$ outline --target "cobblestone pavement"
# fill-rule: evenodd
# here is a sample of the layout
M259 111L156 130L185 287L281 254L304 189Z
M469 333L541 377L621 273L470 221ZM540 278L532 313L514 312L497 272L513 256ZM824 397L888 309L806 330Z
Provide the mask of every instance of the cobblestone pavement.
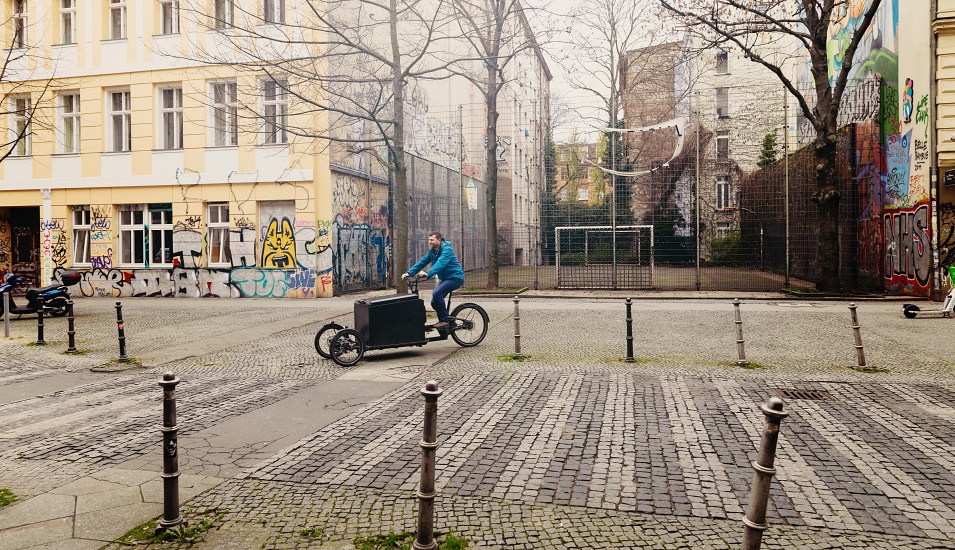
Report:
M215 510L223 514L203 545L210 548L346 548L352 538L414 529L423 401L418 391L428 378L440 381L437 529L462 535L481 548L725 548L738 546L763 418L757 406L770 395L783 395L789 415L782 423L764 548L955 548L955 350L945 335L955 320L903 319L900 303L868 302L858 305L866 358L883 372L863 373L847 368L857 361L845 302L759 301L742 305L747 356L756 368L738 368L731 301L637 301L634 305L636 362L626 363L622 301L529 299L521 303L522 352L531 355L527 362L502 361L513 349L512 300L475 298L490 311L493 325L484 344L466 350L440 341L412 353L372 352L354 369L341 369L312 350L314 331L329 318L349 323L352 298L323 302L223 300L129 300L125 313L131 356L166 357L137 370L116 372L113 302L82 300L83 356L63 356L64 337L45 347L30 346L36 322L18 321L14 340L0 341L0 384L24 384L97 369L102 376L0 404L0 487L12 487L20 497L39 495L106 467L159 471L158 376L168 369L180 374L181 471L211 476L209 451L190 450L190 437L335 381L374 379L376 365L398 363L405 383L278 451L238 450L230 460L256 455L261 461L189 502L187 518ZM58 334L66 321L53 319L49 334ZM816 398L792 398L793 392L813 390Z

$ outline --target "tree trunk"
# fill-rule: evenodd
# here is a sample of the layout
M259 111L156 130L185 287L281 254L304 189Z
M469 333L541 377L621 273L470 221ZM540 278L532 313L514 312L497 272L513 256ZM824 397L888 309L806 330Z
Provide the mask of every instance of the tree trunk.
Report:
M397 32L397 0L390 0L390 23L392 54L392 83L394 100L394 122L391 151L394 174L394 225L393 246L394 256L392 260L397 294L407 294L407 284L399 277L408 270L409 233L408 222L408 178L404 144L403 106L404 76L401 69L401 56Z
M496 203L498 183L497 146L497 120L499 116L497 109L498 86L497 79L497 68L495 62L485 61L488 65L488 87L486 93L486 134L487 138L486 153L487 213L487 243L490 263L488 272L487 289L494 290L498 288L499 282L499 257Z
M818 290L826 291L840 288L839 206L841 197L836 174L837 135L835 130L820 129L814 144L816 180L817 189L811 198L819 208L819 233L817 243L816 284Z

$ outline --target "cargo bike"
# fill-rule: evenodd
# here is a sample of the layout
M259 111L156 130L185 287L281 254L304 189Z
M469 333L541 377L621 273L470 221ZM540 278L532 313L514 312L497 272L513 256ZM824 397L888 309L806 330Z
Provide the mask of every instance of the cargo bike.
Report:
M412 294L357 300L354 305L354 329L334 322L326 323L315 336L315 349L322 357L331 359L337 364L344 367L353 366L361 360L366 351L415 346L419 347L433 341L446 340L450 336L459 346L470 347L478 345L485 338L489 324L489 317L482 307L473 303L463 303L451 310L451 292L447 297L447 307L450 312L449 325L443 329L427 323L425 303L418 295L418 286L422 278L409 276L408 283Z

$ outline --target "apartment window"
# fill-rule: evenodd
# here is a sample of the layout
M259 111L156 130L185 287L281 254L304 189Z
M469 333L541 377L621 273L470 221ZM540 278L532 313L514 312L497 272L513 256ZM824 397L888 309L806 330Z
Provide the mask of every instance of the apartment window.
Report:
M589 199L589 189L587 188L580 188L577 192L577 200L580 201L588 201Z
M208 217L208 221L207 225L208 233L208 261L210 266L227 266L231 265L231 256L229 240L229 211L228 204L209 204Z
M264 0L263 11L263 18L266 23L281 24L285 22L285 0Z
M562 188L560 193L560 197L561 201L566 201L568 197L568 191L566 188Z
M215 19L214 24L214 28L219 30L232 28L234 24L234 0L215 0L214 9Z
M145 248L146 229L144 223L144 211L139 207L128 207L120 211L119 218L120 263L127 266L145 266Z
M717 148L717 159L724 160L729 158L729 131L722 130L717 132L717 138L716 142Z
M724 51L721 51L716 54L716 74L729 74L728 63L728 52Z
M167 266L172 266L173 240L172 210L170 205L149 205L149 241L148 246L150 253L150 265Z
M212 84L213 106L213 145L218 146L237 146L237 86L235 82L223 82Z
M162 133L160 147L163 149L181 149L183 140L182 87L160 88L160 112Z
M60 153L70 154L80 152L80 107L79 94L75 93L61 93L58 97L58 121L60 141Z
M716 88L716 102L717 116L720 118L729 118L729 108L728 110L729 100L728 98L729 92L728 88L719 87L721 88Z
M126 0L109 0L110 30L110 39L126 39Z
M61 33L60 40L60 44L72 44L76 43L75 24L76 0L60 0L60 29Z
M264 144L282 144L287 143L287 111L288 107L287 92L287 82L269 80L264 82Z
M13 144L11 156L29 156L31 153L32 132L31 117L31 102L29 97L15 97L10 100L11 113L10 140Z
M730 185L728 179L724 178L718 178L716 186L717 201L716 210L723 210L730 207Z
M160 0L160 7L161 34L166 35L179 33L179 0Z
M13 0L12 19L11 21L13 33L12 48L24 48L27 46L28 12L28 8L26 0Z
M717 222L716 227L716 232L715 236L719 239L724 239L729 236L730 232L730 224L727 222Z
M110 134L109 139L110 146L109 150L112 152L127 152L131 150L131 100L129 91L114 91L108 93L109 99L109 111L108 115L110 120L109 127Z
M72 263L74 267L79 266L86 266L91 264L90 255L90 228L91 222L90 211L88 207L83 206L81 207L74 207L72 214L73 252Z

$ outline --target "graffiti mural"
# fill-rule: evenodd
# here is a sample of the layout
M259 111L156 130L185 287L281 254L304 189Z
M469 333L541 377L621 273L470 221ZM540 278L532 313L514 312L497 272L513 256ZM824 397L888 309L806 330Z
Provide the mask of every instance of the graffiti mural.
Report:
M272 298L295 297L313 297L316 281L316 275L315 270L307 269L293 269L287 270L269 269L250 267L252 268L236 268L231 271L230 282L240 293L244 297L268 297Z
M927 289L932 263L928 205L922 204L914 208L888 211L883 216L883 227L885 238L885 262L883 272L890 290L908 293L924 293Z
M938 219L939 217L939 228L940 232L938 236L939 262L941 266L945 267L955 265L955 203L944 202L939 204Z
M273 217L266 228L262 251L262 266L268 268L288 269L296 265L296 256L295 237L292 227L292 223L287 217L283 217L280 221Z

